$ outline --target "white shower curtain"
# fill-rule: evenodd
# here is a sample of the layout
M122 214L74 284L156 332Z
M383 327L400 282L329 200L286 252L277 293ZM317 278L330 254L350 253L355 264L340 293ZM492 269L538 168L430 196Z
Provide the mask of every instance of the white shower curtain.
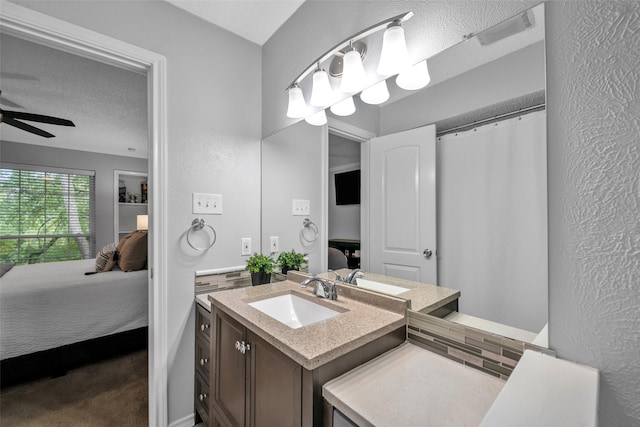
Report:
M546 123L545 112L541 111L487 125L462 133L445 135L437 142L438 156L438 272L440 285L461 290L460 312L535 332L540 331L546 325L548 316L547 237Z

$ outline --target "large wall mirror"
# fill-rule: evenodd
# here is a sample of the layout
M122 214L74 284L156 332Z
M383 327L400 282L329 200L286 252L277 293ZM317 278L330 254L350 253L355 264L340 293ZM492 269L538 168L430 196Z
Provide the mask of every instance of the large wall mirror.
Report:
M445 286L461 290L460 312L475 319L483 319L527 332L533 337L545 332L548 315L546 149L544 3L493 27L468 35L464 40L428 59L432 83L418 91L410 92L397 88L392 78L388 80L390 99L377 107L365 104L355 97L358 114L348 117L329 116L329 126L314 127L302 121L265 138L262 145L262 251L268 253L271 236L279 236L280 249L308 252L310 273L326 272L328 241L344 243L351 258L365 271ZM400 194L404 187L386 189L376 179L401 170L410 180L418 174L408 173L407 160L378 160L381 145L407 137L418 138L419 144L434 144L430 169L421 172L433 188L435 196L423 210L410 193ZM425 249L432 250L430 273L419 273L413 268L395 268L377 254L382 243L392 241L397 253L406 249L400 235L413 242L427 211L432 211L430 221L435 230L432 243L415 243L412 250L421 257ZM360 204L336 204L336 175L360 170L362 188ZM292 199L310 200L310 213L305 216L293 215ZM396 195L381 206L379 195L386 192ZM385 227L379 216L396 219L391 227ZM318 230L305 230L304 219L311 220Z

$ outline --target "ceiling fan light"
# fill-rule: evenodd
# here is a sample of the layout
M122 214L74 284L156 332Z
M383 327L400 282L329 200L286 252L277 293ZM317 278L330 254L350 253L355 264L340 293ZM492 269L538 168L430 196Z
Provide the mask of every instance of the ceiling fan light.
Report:
M344 55L343 62L343 73L340 86L340 90L345 93L354 93L361 90L366 79L366 74L362 62L360 52L354 49L349 51Z
M348 116L354 113L356 109L352 96L351 96L331 106L330 109L333 114L340 116Z
M331 103L333 95L327 72L319 68L313 75L313 81L312 92L310 100L310 105L318 107L325 107Z
M380 104L388 100L390 95L387 87L386 80L383 80L378 83L368 88L361 92L360 97L362 101L368 104L375 105Z
M289 104L288 102L287 117L296 119L304 117L307 115L308 111L307 105L302 91L298 86L293 86L288 90Z
M306 122L311 125L317 126L321 126L327 123L327 119L326 115L325 110L322 110L306 118L305 119Z
M424 60L408 68L399 74L396 79L396 84L401 88L407 90L415 90L420 89L428 85L430 81L430 77L426 60Z
M388 76L397 74L410 65L410 62L403 29L399 23L392 23L385 31L383 38L383 42L381 54L377 69L377 73L382 76Z

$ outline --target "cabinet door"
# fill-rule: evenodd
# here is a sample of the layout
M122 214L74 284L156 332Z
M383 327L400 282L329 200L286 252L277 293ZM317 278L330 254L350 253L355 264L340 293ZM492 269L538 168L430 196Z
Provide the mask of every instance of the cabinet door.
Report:
M302 367L277 349L250 331L247 331L248 338L251 348L247 355L250 376L249 389L249 425L257 427L263 426L268 427L276 426L283 427L301 425L302 409Z
M245 355L236 349L236 342L246 342L246 328L226 314L215 308L212 312L213 320L213 331L211 343L211 356L213 360L210 371L209 388L213 388L212 411L220 423L224 425L244 426L246 417L246 370Z

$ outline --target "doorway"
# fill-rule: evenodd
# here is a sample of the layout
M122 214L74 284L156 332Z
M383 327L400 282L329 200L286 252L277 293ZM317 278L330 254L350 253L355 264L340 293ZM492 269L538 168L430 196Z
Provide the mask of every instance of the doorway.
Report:
M162 56L126 43L5 1L0 14L1 29L3 33L126 69L147 74L148 85L148 119L149 127L148 154L148 167L150 184L149 205L149 244L148 255L149 277L148 306L149 332L148 339L149 425L167 425L167 379L166 316L167 298L166 279L167 275L166 230L167 207L166 198L167 155L166 104L166 59Z
M361 142L350 138L334 134L329 132L328 168L329 168L327 189L328 193L327 205L328 231L328 247L337 249L345 255L347 267L351 269L360 268L361 247L360 243L361 227ZM331 265L330 261L329 269L342 264Z

